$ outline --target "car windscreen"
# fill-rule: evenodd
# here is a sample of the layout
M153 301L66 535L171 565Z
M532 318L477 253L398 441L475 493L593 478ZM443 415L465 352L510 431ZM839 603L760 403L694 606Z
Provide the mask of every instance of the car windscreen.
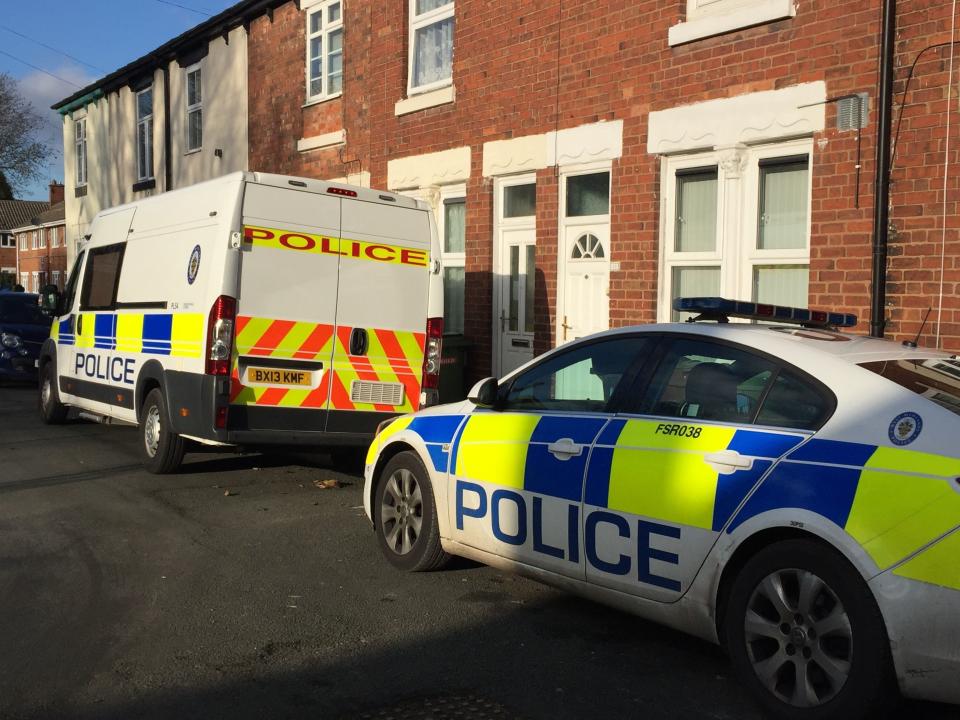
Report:
M960 359L944 358L903 359L862 363L860 366L926 398L955 413L960 415Z
M12 296L0 297L0 322L20 324L39 325L48 325L50 321L42 313L37 303L37 297L33 295Z

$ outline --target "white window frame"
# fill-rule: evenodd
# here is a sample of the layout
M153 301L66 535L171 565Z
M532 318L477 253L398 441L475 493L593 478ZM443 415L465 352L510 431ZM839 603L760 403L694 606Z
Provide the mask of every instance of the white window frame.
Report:
M35 250L39 249L38 238L38 234L37 230L31 230L31 249Z
M28 290L30 277L30 273L26 272L20 272L20 284L26 292Z
M467 193L465 184L457 184L444 187L440 189L437 212L438 218L438 236L440 240L441 258L441 268L454 267L465 268L466 248L466 223L465 227L464 252L447 252L445 248L445 206L447 201L463 201L466 213ZM464 302L464 323L466 323L466 301ZM466 276L463 281L466 283Z
M60 279L61 273L59 270L53 270L51 273L52 277L51 278L52 283L59 289L63 289L60 283Z
M454 46L451 61L451 70L450 77L422 85L414 86L414 59L416 31L455 16L455 0L451 0L448 4L419 15L416 14L416 0L409 0L409 18L407 72L408 79L407 88L408 97L417 94L424 93L453 85L453 56L455 56L456 39L456 27L454 27Z
M82 187L87 185L88 177L87 144L86 117L78 119L74 123L75 174L76 187Z
M321 102L342 96L343 79L345 75L346 66L342 61L341 82L341 90L334 92L329 92L329 81L330 35L344 27L344 0L306 0L302 4L305 14L305 90L307 103ZM321 89L319 93L311 94L311 83L314 78L311 77L311 40L318 36L322 38L321 51ZM334 22L329 22L328 17L329 8L334 5L340 5L340 18ZM317 14L321 14L321 21L320 30L315 33L311 33L311 18ZM345 34L342 34L340 54L344 58L344 42Z
M13 234L2 233L4 234L0 234L0 247L4 247L8 248L12 247L16 248L16 241Z
M149 180L154 178L154 153L153 146L154 114L153 110L154 106L153 85L136 93L134 97L136 119L136 134L135 138L136 146L137 178L140 182ZM143 117L140 116L140 96L150 92L151 100L150 114ZM149 140L146 146L147 150L147 158L141 156L141 144L140 140L141 128ZM147 170L145 174L142 169Z
M25 231L24 233L20 233L19 238L19 250L24 251L29 249L28 239L28 235Z
M200 62L186 68L184 72L184 88L185 122L185 145L187 153L198 152L202 150L203 144L203 74ZM190 129L190 117L195 112L200 112L200 142L196 147L191 146ZM199 86L200 90L199 94L200 98L199 102L190 104L189 99L189 88L190 76L196 72L200 72L199 77L200 81Z
M669 45L673 46L795 16L796 12L795 0L687 0L685 20L669 28L668 35Z
M32 292L39 292L40 287L39 283L40 283L40 271L32 271L32 278L33 286Z
M689 155L664 157L661 168L661 193L662 199L658 309L658 322L670 322L672 317L673 267L720 267L720 296L740 300L752 300L754 267L761 265L810 265L810 251L813 141L809 138L795 140L749 147L742 150L741 170L738 176L730 178L722 165L724 153L715 151ZM787 159L806 154L808 165L806 240L804 248L781 250L758 249L760 187L759 183L761 162L774 159ZM709 252L679 252L674 249L676 232L677 173L685 170L718 167L716 250Z
M50 248L57 248L59 245L59 233L57 227L50 227L48 231L50 236Z
M38 245L38 249L47 249L47 240L44 228L41 228L36 232Z

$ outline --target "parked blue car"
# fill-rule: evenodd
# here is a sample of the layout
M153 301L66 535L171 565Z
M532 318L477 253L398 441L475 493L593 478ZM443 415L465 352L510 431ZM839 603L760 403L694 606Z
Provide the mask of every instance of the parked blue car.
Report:
M34 379L36 375L36 363L42 343L49 337L51 318L43 314L38 305L38 295L21 292L0 291L0 380L13 379Z

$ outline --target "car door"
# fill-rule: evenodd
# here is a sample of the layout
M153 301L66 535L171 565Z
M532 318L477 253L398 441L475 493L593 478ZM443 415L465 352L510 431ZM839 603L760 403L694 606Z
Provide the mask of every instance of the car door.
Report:
M56 365L57 379L61 401L68 404L75 402L76 398L73 393L74 385L70 380L73 375L72 368L75 360L76 330L78 310L78 289L86 253L81 251L76 259L63 293L59 316L54 319L51 329L51 336L56 344Z
M673 601L686 591L727 521L775 461L808 437L805 432L756 426L759 409L782 371L779 361L737 346L700 337L664 338L655 370L634 389L632 404L611 421L597 440L587 473L584 513L584 543L587 579L592 583L656 600Z
M497 408L472 412L456 440L451 466L452 481L450 526L455 540L481 550L577 579L584 579L581 512L584 474L593 441L611 419L620 388L632 381L632 374L648 346L648 340L633 336L615 336L582 343L543 359L502 386Z

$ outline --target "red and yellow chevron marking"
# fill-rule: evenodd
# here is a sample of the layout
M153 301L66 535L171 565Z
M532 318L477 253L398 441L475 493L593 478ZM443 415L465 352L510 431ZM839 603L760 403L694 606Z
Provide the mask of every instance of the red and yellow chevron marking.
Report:
M369 344L367 355L350 355L349 348L352 327L273 319L238 316L237 321L235 353L232 371L231 404L282 407L326 408L344 410L391 412L410 412L418 409L425 340L425 333L379 329L367 329ZM250 387L243 384L239 374L239 356L316 361L332 364L333 373L324 371L317 388L275 387ZM355 402L350 399L350 387L355 380L393 383L400 383L404 389L404 403L399 406Z
M253 226L244 226L244 242L252 246L296 251L308 253L334 255L355 259L426 268L429 263L429 254L426 250L374 242L314 234L303 232Z

